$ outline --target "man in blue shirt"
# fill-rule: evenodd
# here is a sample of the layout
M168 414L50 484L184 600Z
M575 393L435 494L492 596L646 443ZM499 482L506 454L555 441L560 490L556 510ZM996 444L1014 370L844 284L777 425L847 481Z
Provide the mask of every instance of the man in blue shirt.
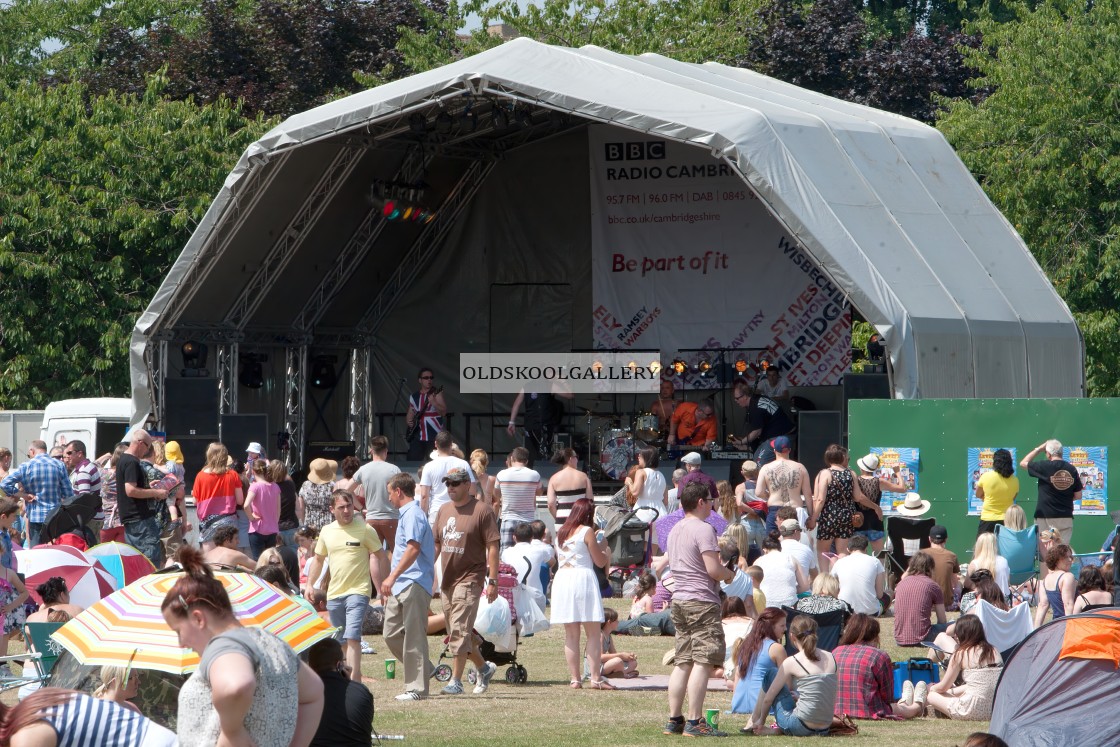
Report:
M37 546L46 519L65 499L73 496L74 492L64 462L48 456L46 442L34 439L29 446L28 455L29 460L10 472L0 483L0 489L10 496L23 499L27 514L29 547Z
M381 590L385 610L384 639L393 656L402 664L405 691L395 698L399 701L419 700L429 696L428 684L433 667L430 661L427 634L428 613L434 581L435 548L433 534L425 514L414 498L416 485L411 474L400 472L388 480L389 501L399 512L392 559L392 570L382 583Z

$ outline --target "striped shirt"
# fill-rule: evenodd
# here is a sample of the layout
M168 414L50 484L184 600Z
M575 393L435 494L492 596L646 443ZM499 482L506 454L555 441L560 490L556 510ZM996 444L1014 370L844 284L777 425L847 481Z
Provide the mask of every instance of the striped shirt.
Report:
M936 605L945 604L940 586L927 575L911 575L903 579L896 585L894 605L895 624L894 635L897 644L901 646L915 646L925 640L931 629L930 615Z
M541 478L538 472L525 466L506 468L499 472L496 479L501 493L501 511L500 518L504 520L519 520L530 523L536 517L536 496L541 484Z
M102 480L100 472L96 464L84 458L71 474L70 479L75 494L94 493L100 493Z
M64 499L75 495L65 467L61 460L52 458L45 453L40 453L11 472L0 483L0 487L8 496L14 496L18 491L18 486L22 485L27 493L35 496L36 500L26 504L27 521L34 523L44 523L50 513L60 505Z
M48 710L44 715L44 720L56 731L58 747L87 747L94 744L100 747L130 747L142 745L175 744L175 735L138 713L111 701L104 701L79 693L66 703Z

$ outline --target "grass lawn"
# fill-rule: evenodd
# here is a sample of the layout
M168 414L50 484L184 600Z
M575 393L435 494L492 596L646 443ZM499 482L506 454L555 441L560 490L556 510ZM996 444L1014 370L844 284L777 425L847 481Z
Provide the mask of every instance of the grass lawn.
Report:
M399 666L397 681L385 680L383 662L389 651L380 637L367 637L378 653L363 657L363 674L374 679L368 685L375 695L375 728L378 733L404 735L408 744L433 745L523 745L636 746L663 743L677 738L662 735L661 729L667 718L667 692L571 690L563 653L563 630L559 628L522 640L517 660L528 670L528 683L511 686L504 681L505 668L501 666L487 694L474 697L465 681L467 692L461 696L437 695L442 683L432 682L432 697L425 701L400 703L393 699L402 689ZM860 735L840 738L848 746L961 745L970 733L986 729L987 722L960 722L928 718L909 721L859 721ZM662 655L673 646L673 638L615 636L616 648L635 652L643 674L669 674L670 668L661 665ZM722 713L720 725L734 741L747 740L781 744L799 743L798 738L744 736L737 731L746 723L745 715ZM893 619L881 619L885 649L895 661L915 655L913 650L893 647ZM730 708L731 692L708 692L707 707ZM629 608L629 600L603 600L625 616ZM433 662L442 650L441 638L429 638Z

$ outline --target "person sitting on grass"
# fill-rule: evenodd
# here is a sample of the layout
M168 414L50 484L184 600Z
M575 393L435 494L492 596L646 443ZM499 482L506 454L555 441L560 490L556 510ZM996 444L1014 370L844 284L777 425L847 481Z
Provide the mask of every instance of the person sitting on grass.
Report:
M723 666L713 671L713 677L725 677L728 681L728 689L732 689L734 685L734 678L736 655L738 648L748 635L753 626L755 616L749 614L741 597L721 595L721 619L726 649L725 661Z
M793 736L827 736L832 725L838 690L837 664L832 653L816 649L819 631L816 620L806 616L796 616L790 626L790 636L799 653L785 659L765 695L759 698L752 715L752 729L757 736L764 733L766 712L773 703L776 723L781 733ZM796 704L791 692L795 687L799 694Z
M929 706L955 720L988 721L991 717L995 690L1002 668L1002 660L998 651L988 642L980 619L973 615L965 615L957 620L954 629L957 647L949 661L948 669L940 681L929 688L928 701ZM956 685L958 678L962 680L962 685Z
M1105 577L1097 566L1086 566L1081 569L1078 581L1077 592L1073 613L1088 612L1100 608L1113 606L1113 596Z
M844 628L839 646L832 652L836 661L839 684L835 715L845 714L854 719L872 719L891 718L912 719L924 713L928 684L920 681L916 687L908 679L903 685L902 698L895 702L893 696L894 677L890 655L880 649L880 624L874 617L861 613L855 613Z
M907 570L895 590L894 609L895 619L894 636L898 646L918 646L945 630L948 624L941 587L931 578L935 565L932 556L922 550L912 556ZM931 612L936 613L937 625L932 625L930 619Z
M214 547L205 552L203 556L206 562L212 567L229 566L252 572L256 570L256 562L238 549L239 533L237 526L231 523L222 524L214 531L213 538Z
M753 714L760 695L769 687L786 657L786 652L780 641L786 630L786 617L784 612L777 608L765 608L759 615L748 634L740 645L736 657L735 678L731 712ZM749 719L743 733L749 733L753 724Z
M1068 544L1055 544L1046 551L1045 561L1051 572L1044 577L1039 585L1038 602L1034 618L1035 628L1040 627L1045 619L1047 611L1052 611L1054 620L1072 613L1076 594L1076 580L1070 571L1073 560L1073 552Z
M134 670L124 666L115 666L105 665L100 668L99 675L102 684L93 691L93 696L99 699L113 702L137 713L142 713L130 700L138 695L141 675L141 670Z
M765 577L764 569L756 565L750 565L744 570L750 578L753 586L752 596L756 610L763 610L770 606L767 602L766 596L761 589L761 585Z
M602 648L600 673L605 677L616 677L621 676L629 679L639 676L637 665L637 655L632 652L617 650L613 641L612 633L617 629L619 620L618 612L614 609L609 607L604 607L604 620L601 634Z

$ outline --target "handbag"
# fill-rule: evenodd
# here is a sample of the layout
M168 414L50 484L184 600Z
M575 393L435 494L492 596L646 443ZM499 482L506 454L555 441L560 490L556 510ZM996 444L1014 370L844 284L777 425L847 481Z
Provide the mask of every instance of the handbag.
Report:
M862 512L856 511L852 515L852 527L855 529L861 529L864 525L864 517Z

